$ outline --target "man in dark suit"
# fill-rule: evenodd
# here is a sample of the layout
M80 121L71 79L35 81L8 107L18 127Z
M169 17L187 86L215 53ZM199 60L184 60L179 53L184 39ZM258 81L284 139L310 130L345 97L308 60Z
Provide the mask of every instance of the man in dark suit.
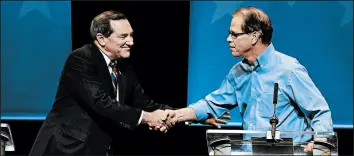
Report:
M145 94L136 77L131 67L122 61L130 56L130 49L133 44L133 31L129 22L123 14L113 11L107 11L100 14L94 18L91 24L90 32L94 43L84 46L73 51L68 57L62 72L54 104L42 126L31 150L30 155L36 156L47 155L103 155L110 154L110 144L113 137L118 133L122 133L135 130L137 126L143 124L147 125L152 129L166 132L168 127L164 122L171 111L163 111L172 108L166 105L158 104L153 101Z

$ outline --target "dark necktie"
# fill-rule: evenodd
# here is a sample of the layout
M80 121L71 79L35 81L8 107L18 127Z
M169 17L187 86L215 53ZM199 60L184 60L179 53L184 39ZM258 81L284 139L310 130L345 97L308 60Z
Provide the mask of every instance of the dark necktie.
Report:
M117 63L115 61L111 61L109 65L112 69L111 78L112 78L112 82L114 87L115 94L116 96L118 85L119 75L117 69Z

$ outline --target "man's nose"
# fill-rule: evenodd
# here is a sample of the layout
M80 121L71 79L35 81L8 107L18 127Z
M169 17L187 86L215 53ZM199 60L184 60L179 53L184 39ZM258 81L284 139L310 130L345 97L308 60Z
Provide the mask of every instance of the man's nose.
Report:
M229 34L226 41L228 42L232 42L232 39L230 34Z
M130 37L126 43L127 45L132 46L134 45L133 37Z

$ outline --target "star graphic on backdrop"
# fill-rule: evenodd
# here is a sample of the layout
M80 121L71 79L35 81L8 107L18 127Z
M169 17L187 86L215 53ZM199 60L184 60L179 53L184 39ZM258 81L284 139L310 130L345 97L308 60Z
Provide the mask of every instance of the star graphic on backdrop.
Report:
M343 28L344 24L345 24L352 20L353 18L353 1L342 1L338 2L338 3L345 7L345 12L342 18L342 22L341 25Z
M292 7L296 2L297 1L288 1L287 3Z
M215 5L216 3L216 8L213 15L211 23L213 23L225 15L232 15L232 14L239 5L243 3L243 1L214 1Z
M47 2L43 1L24 1L22 4L19 15L19 18L21 18L28 14L30 12L35 10L39 11L42 15L47 17L47 18L51 19L51 16L50 11L49 11Z

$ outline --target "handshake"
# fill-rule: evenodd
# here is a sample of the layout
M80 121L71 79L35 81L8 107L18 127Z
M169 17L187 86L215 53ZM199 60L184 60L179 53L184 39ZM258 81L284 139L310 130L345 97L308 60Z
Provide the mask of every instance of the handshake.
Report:
M142 123L146 124L148 125L150 130L157 130L162 132L165 133L171 128L178 122L183 122L179 120L178 120L181 116L178 110L157 110L153 112L143 112Z
M193 122L198 121L193 109L189 108L181 108L183 109L171 110L157 110L153 112L143 112L142 123L148 125L150 130L157 130L162 132L165 133L177 123L187 121L191 121ZM221 120L224 119L231 119L230 113L228 112L227 112L219 118L215 118L211 117L205 120L206 121L201 121L201 123L211 125L217 128L221 128L221 126L217 123L227 124L227 121Z

